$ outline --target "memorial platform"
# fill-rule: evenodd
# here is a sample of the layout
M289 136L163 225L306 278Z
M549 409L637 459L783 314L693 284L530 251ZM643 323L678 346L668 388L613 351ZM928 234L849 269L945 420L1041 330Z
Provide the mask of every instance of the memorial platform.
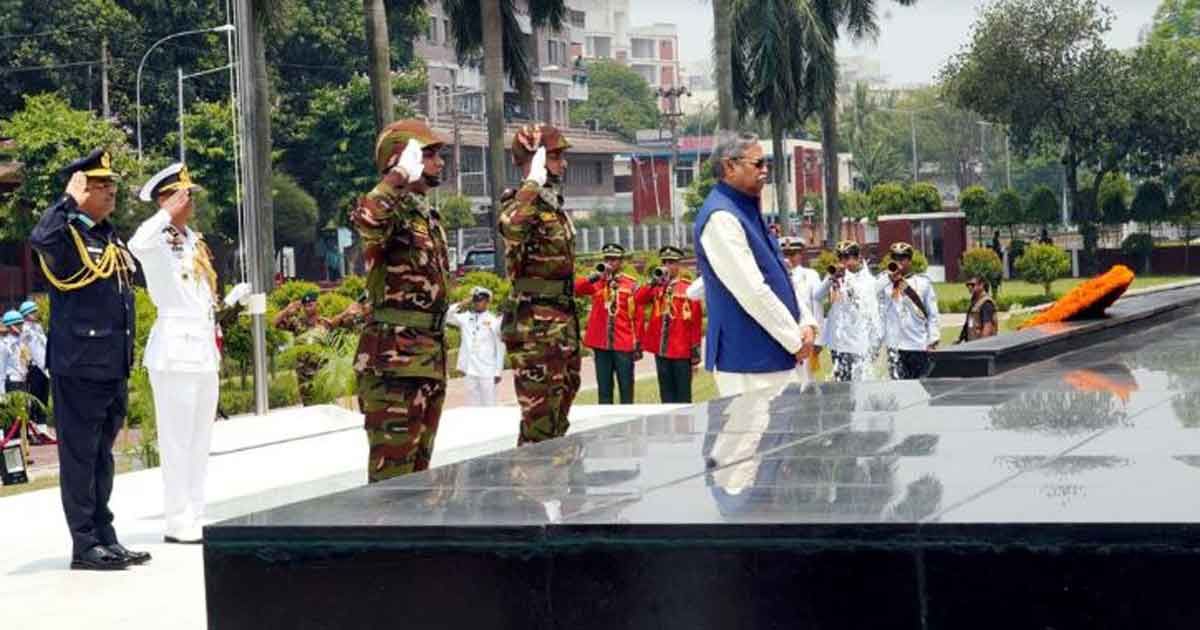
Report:
M384 483L361 487L217 523L205 529L205 578L209 628L559 628L573 630L635 628L1175 628L1200 626L1200 608L1187 577L1200 549L1200 358L1200 312L1185 304L1161 325L1123 333L993 377L787 387L655 414L526 448L499 452Z

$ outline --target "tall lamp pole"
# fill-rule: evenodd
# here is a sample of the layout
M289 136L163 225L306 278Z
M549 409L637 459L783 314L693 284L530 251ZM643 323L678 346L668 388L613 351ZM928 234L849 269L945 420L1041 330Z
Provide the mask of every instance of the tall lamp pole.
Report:
M230 23L215 27L183 31L165 36L152 44L143 55L139 63L136 75L135 87L136 99L136 132L138 156L139 161L143 160L143 148L142 137L140 88L142 72L148 56L160 45L169 40L187 35L206 33L232 33L236 28Z
M879 110L902 114L906 114L910 115L912 154L913 184L917 183L919 179L919 165L917 147L917 135L915 123L917 113L932 111L944 108L944 105L937 105L929 108L910 110L900 110L880 107Z
M670 88L659 87L656 92L658 96L667 100L668 111L663 114L668 120L671 133L671 158L669 168L670 207L672 216L672 242L675 246L682 247L683 243L682 232L682 210L676 202L676 170L678 162L678 139L677 135L678 121L683 115L679 107L679 98L683 96L691 96L690 90L683 86Z

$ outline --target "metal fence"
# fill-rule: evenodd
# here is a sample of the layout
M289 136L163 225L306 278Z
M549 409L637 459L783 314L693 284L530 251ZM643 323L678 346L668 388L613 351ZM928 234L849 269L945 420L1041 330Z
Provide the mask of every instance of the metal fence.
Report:
M673 233L673 226L664 224L591 227L576 228L576 253L590 253L599 252L606 243L617 243L625 247L627 251L656 251L663 246L673 244L686 248L691 248L693 244L693 225L683 223L677 238ZM487 228L462 228L450 235L450 244L455 250L458 262L463 262L466 252L474 248L493 245L491 229Z

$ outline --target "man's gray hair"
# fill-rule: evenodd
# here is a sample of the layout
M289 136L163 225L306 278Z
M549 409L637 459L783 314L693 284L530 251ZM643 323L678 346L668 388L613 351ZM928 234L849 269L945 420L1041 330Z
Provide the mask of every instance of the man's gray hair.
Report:
M723 159L738 158L742 157L747 150L760 142L759 135L752 133L723 131L719 135L710 160L714 176L718 180L723 180L724 173Z

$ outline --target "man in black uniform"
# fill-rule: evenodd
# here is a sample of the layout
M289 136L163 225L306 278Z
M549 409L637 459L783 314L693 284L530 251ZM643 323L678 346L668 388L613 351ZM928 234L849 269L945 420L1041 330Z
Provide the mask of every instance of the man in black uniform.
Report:
M47 345L47 366L51 376L57 426L61 497L73 544L72 569L114 570L149 561L149 553L130 551L120 544L113 528L113 515L108 506L114 478L113 444L126 414L128 393L127 381L132 363L135 317L132 277L135 271L134 260L108 219L115 206L116 186L108 152L97 150L62 171L69 179L65 194L43 214L29 241L41 258L42 269L50 283L50 327Z

